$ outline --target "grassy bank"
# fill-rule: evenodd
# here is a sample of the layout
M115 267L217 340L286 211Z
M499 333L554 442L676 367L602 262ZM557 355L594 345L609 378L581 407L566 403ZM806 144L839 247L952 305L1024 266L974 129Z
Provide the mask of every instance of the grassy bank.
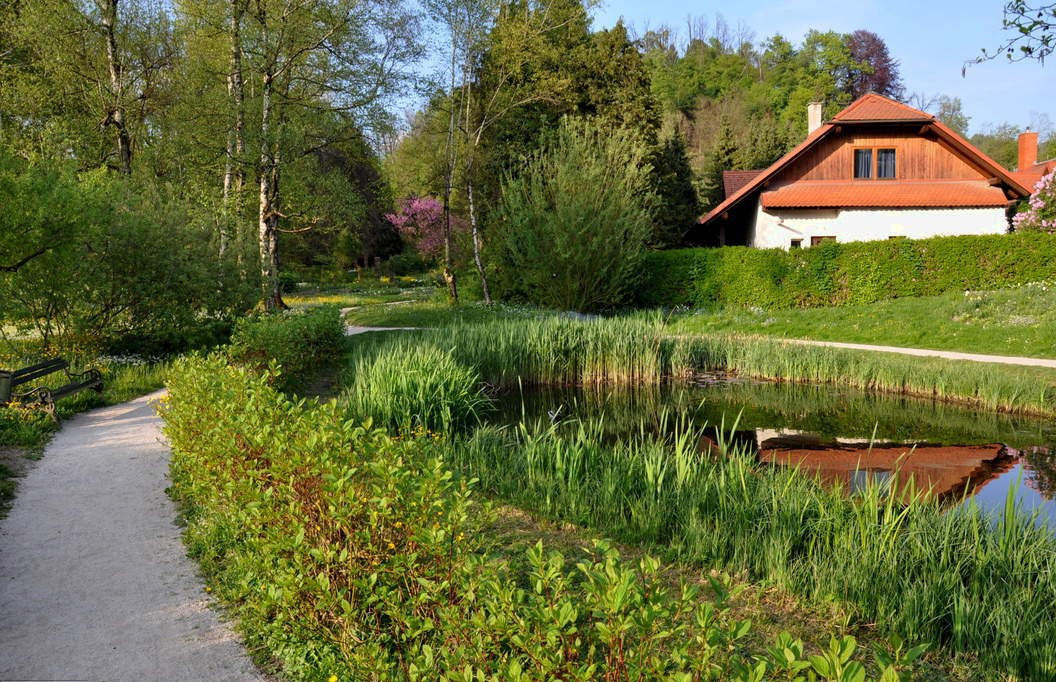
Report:
M920 498L903 507L877 489L852 500L793 471L760 468L748 453L729 450L724 458L699 453L700 434L675 422L654 431L670 435L658 440L643 423L636 440L614 443L602 423L573 423L569 428L522 424L515 429L475 428L469 415L469 434L457 439L445 456L467 479L476 479L488 495L559 520L580 524L627 542L664 550L672 558L736 572L780 585L815 603L835 602L850 609L852 623L873 624L880 630L943 643L950 651L977 654L990 675L1009 674L1015 679L1045 679L1056 673L1056 611L1022 613L1040 595L1056 596L1056 540L1010 506L996 527L978 511L947 513L936 504ZM997 409L1039 409L1052 405L1052 383L1038 390L1038 375L1027 372L1014 380L987 367L818 349L804 359L769 339L668 337L659 321L639 318L581 322L555 318L530 322L503 321L365 340L351 386L373 381L366 369L375 358L436 383L442 375L469 386L475 379L509 387L512 383L653 386L701 368L720 367L786 379L859 382L864 386L968 400ZM381 390L405 390L404 417L435 428L467 428L467 424L431 419L429 392L412 380L414 387L384 386ZM444 349L443 362L428 366L434 356L422 348ZM364 405L350 400L352 415ZM458 400L470 400L471 392L461 391Z
M675 333L740 333L781 337L836 341L1045 358L1056 358L1056 283L1036 283L1015 288L973 292L957 292L936 296L896 299L864 305L801 309L734 308L695 311L672 316L671 326Z
M723 458L699 452L699 433L675 425L667 439L646 436L613 445L596 424L523 425L513 430L483 428L451 449L450 462L466 476L478 479L482 491L516 506L597 530L622 541L665 550L665 556L707 567L716 567L784 587L816 604L833 600L850 610L850 621L918 640L941 642L952 651L974 653L991 675L1010 674L1015 679L1049 679L1056 671L1056 607L1034 607L1056 596L1056 544L1049 533L1010 508L995 527L976 510L947 514L937 505L918 499L903 507L874 489L853 500L790 470L759 467L751 454L729 449Z
M900 645L871 656L846 637L815 649L788 635L761 645L751 638L752 625L730 612L731 583L720 575L677 582L669 568L646 556L628 562L604 542L590 548L576 565L535 543L516 559L494 550L493 511L479 500L473 481L452 475L445 459L452 445L443 435L411 432L394 437L345 418L341 406L290 400L275 390L271 375L229 365L225 357L179 361L172 373L164 418L173 449L172 492L186 515L188 544L218 595L231 607L252 649L291 679L474 680L793 679L810 671L816 680L898 679L899 671L909 675L920 652Z
M795 346L764 337L720 335L672 335L657 315L640 315L585 322L561 317L505 319L475 324L455 324L392 336L374 335L355 342L359 353L369 354L394 345L407 347L404 354L411 367L416 360L411 349L425 345L449 351L457 361L478 371L481 380L493 386L511 386L519 383L581 385L603 384L658 385L669 379L685 379L702 370L722 369L753 377L785 381L841 384L858 388L947 400L997 411L1043 415L1056 415L1056 372L1039 368L1013 367L827 348Z

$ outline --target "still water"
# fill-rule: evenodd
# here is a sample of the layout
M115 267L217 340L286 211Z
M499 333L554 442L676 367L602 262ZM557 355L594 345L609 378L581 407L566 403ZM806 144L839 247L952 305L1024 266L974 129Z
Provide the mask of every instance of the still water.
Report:
M883 484L894 476L953 504L967 504L969 500L986 510L1001 512L1011 489L1024 513L1038 513L1038 522L1056 526L1056 421L983 412L941 402L873 394L844 388L746 381L719 375L703 378L698 384L651 391L557 389L519 389L500 397L494 421L513 423L519 420L603 419L607 433L616 438L639 432L642 422L660 429L665 422L661 414L684 414L715 441L719 430L756 453L761 463L779 466L797 466L853 493L870 481Z

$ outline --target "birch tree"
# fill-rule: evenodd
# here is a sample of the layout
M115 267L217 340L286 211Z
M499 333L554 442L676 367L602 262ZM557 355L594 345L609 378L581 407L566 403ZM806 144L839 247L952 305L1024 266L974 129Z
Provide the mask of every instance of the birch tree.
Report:
M259 152L256 172L258 189L258 242L264 307L270 311L284 307L279 286L279 236L289 212L283 204L282 177L284 166L292 159L328 146L343 120L364 123L384 115L383 108L386 99L409 81L402 69L420 53L413 39L413 17L398 4L356 0L251 0L248 14L255 37L244 42L245 70L253 75L259 98Z
M248 0L230 0L228 21L229 55L229 69L227 81L227 94L230 113L229 120L230 129L228 133L225 152L225 167L223 181L223 201L225 216L219 235L219 248L221 259L225 256L231 236L232 225L236 225L236 237L242 233L237 227L237 222L242 215L245 178L244 156L245 152L245 99L242 66L242 39L243 21L248 8ZM237 252L241 257L242 249L238 248Z

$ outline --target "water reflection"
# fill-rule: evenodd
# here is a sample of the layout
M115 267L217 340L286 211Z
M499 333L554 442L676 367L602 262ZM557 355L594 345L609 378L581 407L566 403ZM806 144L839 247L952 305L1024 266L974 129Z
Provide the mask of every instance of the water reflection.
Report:
M968 497L984 509L1001 510L1011 488L1023 510L1039 512L1039 520L1056 524L1056 425L1052 421L981 412L938 402L876 395L842 388L716 380L713 376L706 385L659 391L628 391L524 390L501 398L497 419L510 422L522 419L602 418L608 436L615 439L639 432L643 421L663 429L662 412L683 414L697 426L710 425L711 440L716 439L719 425L724 425L727 438L750 447L766 465L798 467L853 493L871 484L898 488L890 492L898 495L927 494L956 503Z

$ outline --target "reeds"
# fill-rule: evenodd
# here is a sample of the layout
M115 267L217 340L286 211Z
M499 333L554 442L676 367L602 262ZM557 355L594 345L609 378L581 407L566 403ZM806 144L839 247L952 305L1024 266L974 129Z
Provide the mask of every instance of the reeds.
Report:
M941 642L954 651L974 653L992 671L1018 675L1020 679L1051 679L1056 673L1056 544L1049 529L1036 527L1034 520L1017 511L1011 497L1005 514L994 520L973 507L949 513L923 496L889 496L878 485L851 499L795 470L759 467L750 453L732 445L723 457L699 448L701 432L666 412L664 436L653 436L644 428L627 442L605 444L602 423L522 424L515 428L484 427L450 447L449 461L488 493L526 509L599 530L623 541L665 548L669 555L707 567L747 573L752 579L773 582L815 601L835 600L847 606L855 622L876 624L881 630L917 640Z
M352 369L351 382L345 394L345 401L351 414L361 418L370 417L375 424L407 432L417 428L453 432L479 423L479 417L491 403L482 390L478 372L454 359L452 352L431 344L405 340L397 340L358 357Z
M1056 373L1032 368L832 348L805 346L762 337L728 336L695 336L678 338L678 370L685 372L694 369L727 369L749 376L780 380L820 383L836 383L864 389L934 398L963 403L998 411L1051 415L1056 414Z
M762 337L723 335L699 336L675 336L668 334L660 316L650 314L585 320L556 317L500 320L412 332L403 337L450 349L454 358L479 372L482 380L493 386L514 386L518 384L658 386L665 382L686 380L703 370L724 369L746 376L786 381L839 384L871 390L933 398L1004 412L1056 416L1056 372L1040 369L798 345ZM391 338L374 338L356 342L359 352L396 342Z

